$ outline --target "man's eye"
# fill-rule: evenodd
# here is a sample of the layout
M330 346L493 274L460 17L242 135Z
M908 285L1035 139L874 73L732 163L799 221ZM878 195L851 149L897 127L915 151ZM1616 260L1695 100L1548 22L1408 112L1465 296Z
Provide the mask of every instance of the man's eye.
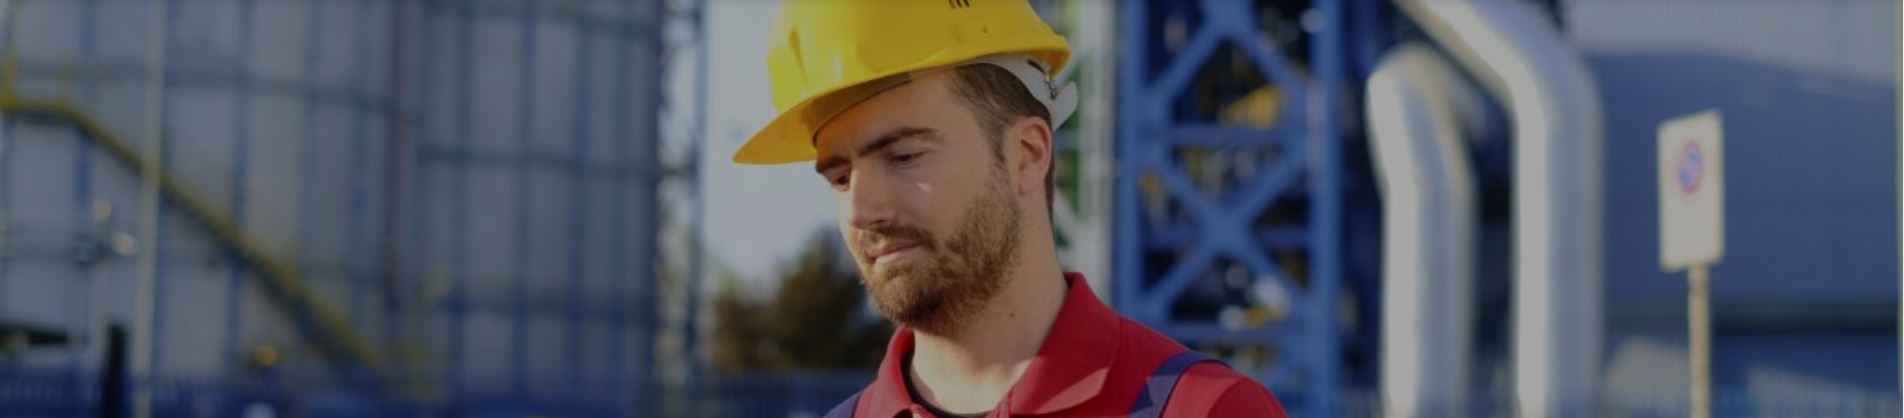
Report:
M828 177L828 182L833 186L837 188L844 187L847 183L849 179L847 175L842 174L838 175L833 175Z
M917 152L912 153L895 154L890 159L893 163L903 164L908 163L913 161L921 154Z

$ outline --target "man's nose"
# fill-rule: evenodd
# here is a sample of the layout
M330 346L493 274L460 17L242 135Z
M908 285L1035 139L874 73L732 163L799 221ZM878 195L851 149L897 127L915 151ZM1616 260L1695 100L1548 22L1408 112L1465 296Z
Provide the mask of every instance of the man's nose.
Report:
M888 225L893 221L895 203L887 180L882 176L866 171L856 171L851 174L848 191L847 220L850 225L861 230L875 230Z

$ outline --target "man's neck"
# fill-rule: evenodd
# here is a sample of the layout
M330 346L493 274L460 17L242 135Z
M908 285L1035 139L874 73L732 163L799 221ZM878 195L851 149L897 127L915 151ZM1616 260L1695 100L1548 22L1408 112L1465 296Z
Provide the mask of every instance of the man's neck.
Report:
M1026 262L1008 278L1006 285L987 305L979 316L951 335L937 335L914 331L914 345L908 370L908 382L931 404L954 413L971 413L992 410L1025 371L1037 353L1064 303L1067 288L1053 255L1042 262Z

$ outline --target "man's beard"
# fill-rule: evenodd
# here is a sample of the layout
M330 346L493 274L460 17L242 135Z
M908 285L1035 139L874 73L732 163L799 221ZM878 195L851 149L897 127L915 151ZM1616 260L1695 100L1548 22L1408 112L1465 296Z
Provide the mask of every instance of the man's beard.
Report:
M928 256L911 263L890 265L876 273L871 261L861 257L861 277L876 306L888 318L913 330L938 335L953 335L983 311L986 305L1003 287L1006 272L1015 264L1020 224L1020 211L1009 193L1010 188L996 172L993 184L968 206L964 216L950 240L941 242L923 229L899 224L860 235L860 249L864 251L884 242L902 241L915 243Z

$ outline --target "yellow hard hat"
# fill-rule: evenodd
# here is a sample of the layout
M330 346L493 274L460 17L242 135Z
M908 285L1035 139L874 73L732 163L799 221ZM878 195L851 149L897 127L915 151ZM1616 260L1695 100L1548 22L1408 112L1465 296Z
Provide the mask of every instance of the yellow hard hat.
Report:
M987 57L1018 53L1039 62L1046 84L1062 69L1071 54L1067 41L1043 22L1026 0L786 0L778 14L766 58L777 116L734 152L734 162L766 165L815 159L814 136L820 126L852 105L903 82L911 72L973 61ZM1075 107L1074 95L1068 104Z

